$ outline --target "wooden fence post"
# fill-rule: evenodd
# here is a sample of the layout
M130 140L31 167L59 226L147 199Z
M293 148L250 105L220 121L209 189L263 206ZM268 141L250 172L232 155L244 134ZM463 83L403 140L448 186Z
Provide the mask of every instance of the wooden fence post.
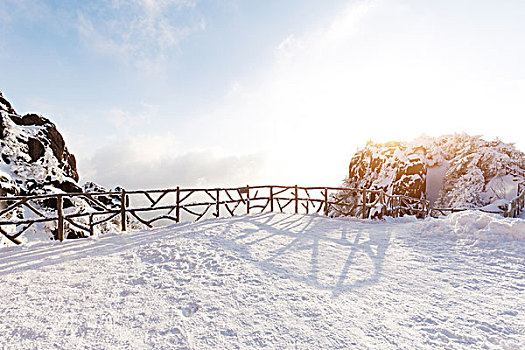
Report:
M250 212L250 198L249 185L247 185L246 188L247 199L246 202L246 211L248 215Z
M298 214L298 186L296 185L294 186L295 192L295 214Z
M274 211L274 207L273 192L273 186L270 186L270 211L272 212Z
M57 237L59 241L63 241L64 239L64 228L63 207L63 196L61 195L57 195Z
M179 186L177 186L176 191L176 221L177 223L180 222L180 190Z
M379 218L382 219L385 212L385 204L384 193L382 190L380 193L380 197L379 201L381 208L381 212L379 214Z
M362 203L362 218L365 219L367 218L367 190L363 190Z
M89 222L90 236L93 236L94 235L93 218L93 214L90 214L89 217Z
M329 212L328 203L328 190L325 186L324 191L324 212L325 216L328 216Z
M126 231L127 229L126 224L126 194L125 189L122 189L121 196L121 206L120 210L121 218L121 231Z
M220 191L218 188L216 191L216 217L218 218L220 214L220 201L219 197L220 195Z
M396 212L397 214L396 207L396 198L394 194L391 198L391 205L392 217L396 218Z

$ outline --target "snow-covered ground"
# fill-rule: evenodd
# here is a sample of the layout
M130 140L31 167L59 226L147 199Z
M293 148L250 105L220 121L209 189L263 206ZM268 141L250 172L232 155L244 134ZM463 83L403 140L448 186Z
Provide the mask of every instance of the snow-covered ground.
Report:
M525 219L508 219L477 212L461 212L444 219L368 221L270 213L212 220L194 224L182 224L155 230L122 234L111 234L91 239L46 243L0 249L0 349L144 349L233 349L237 348L302 349L523 349L525 345Z

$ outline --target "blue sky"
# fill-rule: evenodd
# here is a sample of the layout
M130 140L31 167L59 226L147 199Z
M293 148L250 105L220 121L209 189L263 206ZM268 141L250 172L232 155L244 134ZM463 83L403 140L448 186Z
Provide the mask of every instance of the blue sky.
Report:
M419 1L412 0L328 1L152 0L58 1L1 0L0 5L0 89L20 113L38 112L55 121L78 160L82 180L94 180L108 186L151 187L182 185L213 185L273 182L335 185L344 177L350 156L368 140L412 139L423 133L431 135L460 132L501 138L525 150L525 142L519 129L525 112L525 22L525 3L521 1Z

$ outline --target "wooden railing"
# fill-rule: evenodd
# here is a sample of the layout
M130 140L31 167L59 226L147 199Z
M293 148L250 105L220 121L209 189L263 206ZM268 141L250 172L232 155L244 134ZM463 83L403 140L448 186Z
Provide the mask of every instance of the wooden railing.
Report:
M69 236L88 236L104 231L102 226L110 224L119 227L121 231L128 231L128 226L138 222L147 227L160 226L164 223L198 220L215 217L264 212L316 213L328 216L354 216L362 218L380 218L386 215L396 217L405 215L428 216L429 206L427 201L399 195L389 195L377 190L321 187L275 186L249 186L234 188L181 188L158 190L147 190L93 193L68 193L11 197L0 197L0 205L5 209L0 209L0 232L12 242L19 244L21 235L34 225L42 224L50 225L57 239L62 241ZM44 210L36 208L49 208Z
M198 220L205 218L264 212L316 213L328 216L352 216L362 218L381 218L385 216L398 217L406 215L414 215L422 219L429 215L438 216L465 210L467 208L430 208L428 201L397 195L389 195L379 190L373 190L352 188L281 186L249 186L234 188L180 188L160 190L148 190L90 193L67 193L26 196L0 197L0 233L13 243L20 244L19 237L32 227L39 224L51 225L51 230L55 232L56 239L63 240L69 236L88 236L108 230L103 225L112 225L125 232L138 222L146 227L160 226L164 223ZM525 208L525 184L519 184L516 198L511 200L503 212L504 217L518 217Z
M525 205L525 183L519 183L518 186L517 196L511 200L504 213L505 218L506 217L518 217L524 209Z
M469 210L477 210L488 213L497 214L501 214L505 217L518 218L525 208L525 183L519 183L517 190L517 195L511 200L506 204L502 206L501 210L489 210L482 208L442 208L432 207L430 210L430 216L435 217L444 216L452 213L464 211Z

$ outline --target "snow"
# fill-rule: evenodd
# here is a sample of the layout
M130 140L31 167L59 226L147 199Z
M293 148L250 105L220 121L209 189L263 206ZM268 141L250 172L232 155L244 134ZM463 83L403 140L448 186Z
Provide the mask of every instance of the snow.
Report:
M482 207L479 209L486 212L499 213L503 214L507 209L510 203L510 201L505 199L498 199L496 200L490 204Z
M419 220L409 217L379 221L352 219L332 219L322 216L269 213L211 220L138 232L105 235L94 238L59 242L38 243L0 249L0 310L1 348L114 349L130 348L181 349L293 348L304 349L437 349L520 349L525 342L525 220L466 210L444 218Z
M504 176L498 176L491 179L486 185L486 191L485 196L488 196L488 201L492 201L500 199L513 200L518 194L518 184L521 180L511 175L506 175Z

